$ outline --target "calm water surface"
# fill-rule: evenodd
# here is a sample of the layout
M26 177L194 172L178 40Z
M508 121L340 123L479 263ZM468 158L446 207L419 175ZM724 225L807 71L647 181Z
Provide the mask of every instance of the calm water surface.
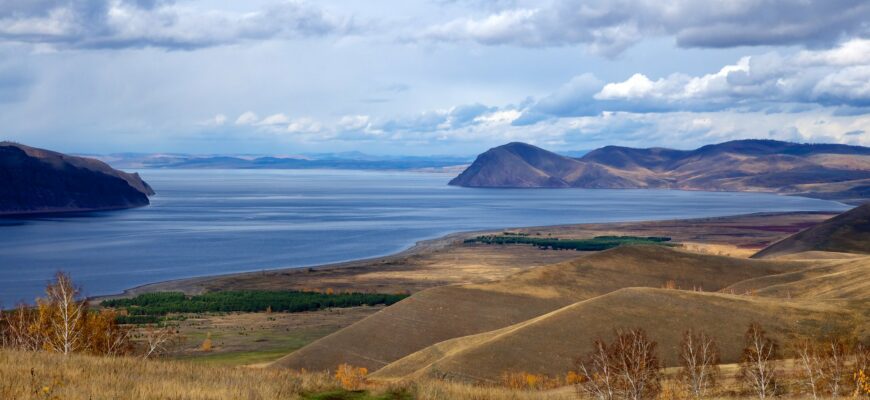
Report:
M406 248L416 241L458 231L506 227L574 223L704 217L766 211L824 210L839 211L849 208L839 203L805 198L758 194L635 190L533 189L471 189L446 186L452 175L402 172L263 170L145 170L139 172L158 192L148 207L130 210L22 220L0 219L0 304L8 306L22 300L31 302L56 269L68 270L88 295L114 293L136 285L169 279L273 268L314 265L389 254Z

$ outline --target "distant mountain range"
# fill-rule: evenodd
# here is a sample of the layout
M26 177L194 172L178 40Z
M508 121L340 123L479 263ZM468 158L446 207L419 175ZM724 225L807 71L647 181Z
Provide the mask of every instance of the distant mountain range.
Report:
M771 192L837 200L857 204L870 199L870 148L835 144L802 144L769 140L739 140L704 146L694 150L678 150L663 148L642 149L614 146L609 146L594 150L579 158L566 157L528 144L515 142L491 149L481 155L464 171L449 183L452 185L470 187L533 188L600 188L623 189L637 188L723 191Z
M243 155L201 155L162 153L154 154L132 153L119 153L107 155L89 155L119 168L171 168L194 169L341 169L374 170L454 170L463 168L471 162L471 157L434 156L430 157L398 156L378 156L355 152L345 152L343 153L324 153L281 156Z
M88 158L72 156L10 142L0 142L0 215L12 215L102 210L128 208L149 205L148 196L155 194L150 186L136 174L116 170L101 161Z

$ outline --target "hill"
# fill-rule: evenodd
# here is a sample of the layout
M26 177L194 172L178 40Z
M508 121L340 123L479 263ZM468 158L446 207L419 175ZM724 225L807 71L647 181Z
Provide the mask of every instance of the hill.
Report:
M149 205L148 196L155 194L150 186L137 175L117 170L98 160L68 155L8 142L0 142L0 215L85 211L127 208Z
M670 281L683 288L701 287L705 290L718 290L747 279L801 269L811 265L803 262L752 260L698 254L657 246L625 246L585 256L571 261L536 268L494 283L445 286L422 291L357 323L314 342L276 362L275 366L313 370L329 369L343 362L375 370L434 344L458 337L482 333L521 323L581 301L591 299L623 288L638 287L658 288Z
M870 148L833 144L803 144L766 140L739 140L701 147L695 150L677 150L661 148L639 149L615 146L609 146L594 150L578 159L563 156L523 143L511 143L491 149L481 155L464 171L450 182L451 185L473 187L624 188L648 188L719 191L758 191L800 195L859 203L870 198Z
M791 254L809 251L819 251L870 254L870 204L865 204L830 219L820 224L788 237L765 248L752 257L756 258L771 258Z
M808 334L825 330L852 334L860 322L855 316L835 305L808 301L784 302L780 299L649 288L626 288L568 306L525 322L494 331L443 342L401 359L376 372L373 377L389 379L407 377L439 377L478 382L483 381L498 382L503 372L528 372L560 377L572 369L575 359L591 352L594 339L611 337L614 328L644 327L648 334L658 342L659 352L664 366L676 366L681 332L690 328L702 328L717 338L723 363L737 362L741 354L745 329L752 321L763 321L765 328L782 343L788 340L786 333Z

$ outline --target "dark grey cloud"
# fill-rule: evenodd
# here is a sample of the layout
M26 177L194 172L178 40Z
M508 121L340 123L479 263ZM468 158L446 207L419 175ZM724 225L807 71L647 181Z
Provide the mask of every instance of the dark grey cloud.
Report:
M125 0L118 2L107 0L7 0L0 9L0 41L41 44L75 48L107 48L152 47L171 49L191 49L256 40L299 38L351 33L357 31L352 18L332 14L312 4L299 1L287 1L276 3L259 10L245 13L197 9L181 3L163 0Z
M678 46L712 48L764 45L803 45L810 46L829 45L847 37L867 37L870 33L870 2L863 0L683 0L664 3L652 0L557 0L542 6L528 6L502 10L478 18L462 18L429 27L419 35L420 39L438 41L472 41L486 45L513 45L529 47L540 47L570 45L586 45L594 52L610 56L618 54L628 47L646 38L657 36L674 36Z

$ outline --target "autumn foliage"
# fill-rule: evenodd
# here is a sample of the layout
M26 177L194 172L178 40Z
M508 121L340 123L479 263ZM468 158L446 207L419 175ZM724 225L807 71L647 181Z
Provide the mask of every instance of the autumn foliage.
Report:
M340 364L336 370L335 377L344 389L349 390L358 390L362 388L366 382L366 378L368 374L367 368L361 367L354 367L348 364Z
M59 353L66 355L73 353L85 353L114 356L129 354L132 350L131 330L116 323L116 314L112 311L95 311L90 309L67 274L58 271L53 282L47 284L45 297L38 299L36 307L20 306L14 310L3 312L0 316L0 345L7 348L32 351L45 351Z

